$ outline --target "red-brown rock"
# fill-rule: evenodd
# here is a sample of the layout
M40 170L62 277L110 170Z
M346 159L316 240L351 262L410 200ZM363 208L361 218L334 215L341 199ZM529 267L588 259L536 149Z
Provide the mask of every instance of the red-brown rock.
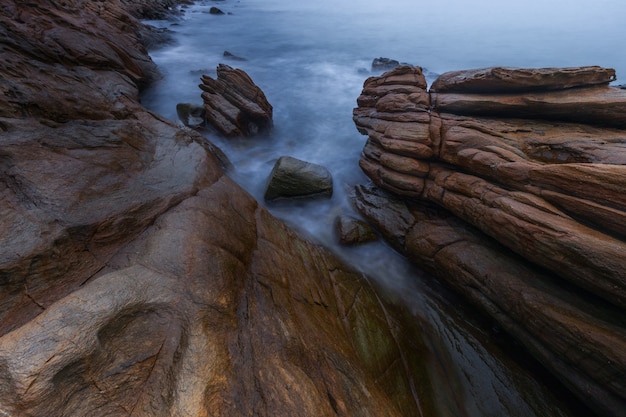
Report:
M431 92L444 93L507 93L549 90L561 90L576 87L585 87L593 85L605 85L616 80L615 70L596 66L587 67L526 69L519 68L495 67L448 72L441 75L434 81L430 89Z
M380 196L371 197L361 192L361 210L397 248L450 284L498 321L583 400L600 409L602 415L622 416L626 406L624 392L626 369L626 323L616 318L626 312L626 202L623 197L623 186L626 182L626 92L603 84L614 80L614 70L595 67L561 69L511 69L495 68L447 73L434 82L430 93L421 92L420 107L406 105L418 94L407 90L404 82L396 82L403 74L385 73L379 78L366 81L353 116L358 131L369 136L359 164L377 186L406 198L410 208L390 210ZM439 210L421 208L413 200L437 205Z
M222 134L228 137L241 136L247 137L268 131L272 126L273 109L262 91L242 69L234 69L227 65L221 63L217 68L217 78L214 79L206 75L202 76L202 83L199 87L203 90L202 96L205 109L205 119Z
M149 80L155 68L136 36L141 25L124 7L137 11L166 1L6 1L0 7L0 68L2 72L0 103L0 414L14 416L268 416L285 415L312 416L369 415L394 417L439 413L434 392L441 392L422 369L424 346L415 327L394 312L394 307L359 273L354 272L326 250L299 238L224 174L210 144L196 132L181 128L143 109L138 101L139 86Z

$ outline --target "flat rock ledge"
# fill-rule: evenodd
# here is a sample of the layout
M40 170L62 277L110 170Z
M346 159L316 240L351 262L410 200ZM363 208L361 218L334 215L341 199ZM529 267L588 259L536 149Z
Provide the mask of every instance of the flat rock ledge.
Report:
M624 190L626 172L626 91L608 85L615 80L615 70L597 67L528 69L492 68L456 72L440 75L429 92L420 67L405 66L366 80L353 115L357 130L368 137L359 165L377 186L391 194L362 187L357 192L359 209L402 253L445 281L486 312L519 341L574 393L604 416L625 416L626 410L626 202Z

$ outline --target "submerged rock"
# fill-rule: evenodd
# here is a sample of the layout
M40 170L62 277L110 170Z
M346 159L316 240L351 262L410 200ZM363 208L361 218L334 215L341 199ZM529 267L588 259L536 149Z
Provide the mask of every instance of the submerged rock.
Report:
M353 116L357 129L368 137L359 166L380 187L406 199L406 207L392 210L389 199L360 190L361 211L402 252L462 293L501 324L570 389L604 415L623 416L626 409L626 325L623 319L626 306L626 202L622 193L626 178L626 118L626 92L607 85L615 79L614 70L597 67L557 69L482 69L442 74L428 93L420 67L401 67L366 81Z
M371 66L371 71L374 72L386 71L391 70L401 65L399 61L393 59L382 57L373 59Z
M202 82L199 87L203 90L202 96L204 103L206 119L216 130L225 136L230 137L242 136L247 137L269 131L272 126L273 109L262 91L243 70L233 68L224 64L219 64L217 68L217 79L205 75L201 76Z
M224 57L234 61L247 61L247 59L233 54L228 51L224 51L223 54Z
M288 156L282 156L277 161L274 166L270 175L264 196L265 200L269 201L288 198L329 198L332 196L333 188L332 176L328 169L320 165L304 161Z
M177 115L179 119L185 126L194 128L203 125L205 122L205 117L206 113L204 107L199 105L195 105L190 103L178 103L176 106Z

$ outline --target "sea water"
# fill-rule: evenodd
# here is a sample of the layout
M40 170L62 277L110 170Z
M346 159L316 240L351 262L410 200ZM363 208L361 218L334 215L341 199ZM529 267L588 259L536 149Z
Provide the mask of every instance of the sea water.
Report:
M176 121L176 104L183 102L201 104L200 75L214 76L219 62L245 70L264 92L274 109L274 128L268 136L243 139L226 139L207 131L203 134L226 153L234 168L228 174L263 205L263 194L271 168L280 156L287 155L328 167L333 176L334 191L332 199L266 204L269 210L303 235L327 247L405 300L423 326L434 356L445 357L446 366L441 371L442 390L453 390L468 415L511 415L511 409L524 416L561 413L542 403L554 400L534 375L526 375L482 339L485 332L463 318L465 312L449 306L445 288L433 289L432 280L380 241L351 249L339 246L334 230L334 219L341 214L357 215L349 200L355 185L369 182L357 165L366 138L356 131L351 116L365 79L376 74L370 70L373 58L384 57L423 67L429 83L445 71L493 66L530 67L561 67L595 65L616 68L618 80L626 75L625 33L626 3L622 0L600 0L593 2L574 0L533 0L511 2L500 0L449 0L429 1L407 0L324 0L308 1L276 0L205 0L188 7L176 21L148 22L172 30L173 42L150 52L164 77L141 96L147 108ZM210 7L219 7L225 15L209 14ZM223 56L225 51L243 59L237 60Z

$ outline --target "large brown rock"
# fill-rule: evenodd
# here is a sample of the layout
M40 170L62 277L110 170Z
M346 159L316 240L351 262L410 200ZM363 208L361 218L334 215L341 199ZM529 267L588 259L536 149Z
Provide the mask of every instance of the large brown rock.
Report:
M445 74L433 83L432 92L407 90L406 67L366 80L353 117L358 130L368 137L359 166L380 187L402 197L440 206L441 216L427 217L416 204L409 212L385 210L384 200L362 197L361 210L382 229L382 233L411 258L438 275L494 317L579 396L606 415L622 415L626 407L624 392L626 369L626 324L620 318L626 309L626 234L626 207L622 192L626 177L626 133L623 129L626 100L623 90L604 85L615 78L613 70L596 67L562 69L485 69ZM421 80L410 85L426 85ZM585 359L574 353L578 348Z

